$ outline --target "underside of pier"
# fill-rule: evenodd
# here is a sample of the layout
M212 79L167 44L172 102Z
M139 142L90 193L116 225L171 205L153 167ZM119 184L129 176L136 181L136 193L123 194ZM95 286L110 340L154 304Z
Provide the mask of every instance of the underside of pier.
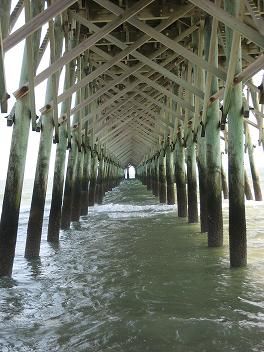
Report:
M164 203L177 205L178 217L186 217L189 223L201 222L201 232L208 232L208 247L223 246L222 198L229 198L229 226L230 264L235 267L247 265L245 197L262 200L259 178L254 158L254 147L251 134L257 135L258 145L264 147L263 123L264 81L258 85L251 79L264 68L264 0L138 0L21 0L17 1L1 0L0 5L0 93L1 111L7 118L7 125L13 129L12 138L0 226L0 276L11 276L15 252L21 198L29 133L41 133L27 233L25 257L39 257L52 142L57 145L48 231L47 236L49 242L58 242L60 229L66 229L83 215L87 215L89 207L102 203L104 195L124 178L124 169L135 165L136 177ZM16 92L8 92L5 74L5 54L24 40L24 55L17 59L23 62ZM45 104L40 109L36 107L37 102L36 87L46 80ZM254 191L251 192L247 175L244 169L244 154L248 155ZM228 178L222 164L222 151L228 155ZM39 69L46 51L50 61L43 70ZM18 29L16 24L22 15L25 21ZM14 105L8 102L13 94L16 100ZM59 89L63 80L63 90Z

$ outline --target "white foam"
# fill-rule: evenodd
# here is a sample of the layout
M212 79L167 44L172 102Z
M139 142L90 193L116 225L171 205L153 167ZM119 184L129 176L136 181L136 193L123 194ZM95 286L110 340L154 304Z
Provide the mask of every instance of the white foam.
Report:
M145 205L119 204L115 204L111 203L94 207L91 212L96 215L97 213L100 214L105 213L110 218L125 218L146 217L153 216L160 213L165 213L176 212L176 206L174 205L157 204Z

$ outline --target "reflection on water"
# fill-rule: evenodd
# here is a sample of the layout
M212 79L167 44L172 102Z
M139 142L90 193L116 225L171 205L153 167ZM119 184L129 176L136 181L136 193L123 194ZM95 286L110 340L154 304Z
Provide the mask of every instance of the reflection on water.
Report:
M41 259L27 261L23 257L28 210L21 215L17 252L13 279L1 279L0 285L0 351L46 351L141 352L252 351L264 351L264 341L264 203L249 202L247 207L248 225L249 264L247 268L229 270L227 235L224 248L208 249L205 235L199 233L199 225L188 225L185 221L176 217L176 210L174 206L160 205L139 182L132 180L124 183L106 196L104 205L94 207L86 217L61 234L60 245L51 245L46 242L47 217L44 226L43 243L41 249ZM227 206L224 204L225 230L227 229Z

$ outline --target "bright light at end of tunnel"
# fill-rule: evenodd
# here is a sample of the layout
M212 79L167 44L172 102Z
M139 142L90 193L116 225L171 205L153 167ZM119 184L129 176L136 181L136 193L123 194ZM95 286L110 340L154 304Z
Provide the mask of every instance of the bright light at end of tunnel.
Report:
M134 179L135 177L135 167L131 165L128 166L129 172L129 179ZM128 179L127 170L127 168L125 169L124 170L125 179Z

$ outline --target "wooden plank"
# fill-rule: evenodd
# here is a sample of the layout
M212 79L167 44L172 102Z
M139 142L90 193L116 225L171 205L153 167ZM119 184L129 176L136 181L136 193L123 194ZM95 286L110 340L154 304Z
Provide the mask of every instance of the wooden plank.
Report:
M121 117L117 120L123 121L114 129L110 130L110 134L114 133L118 130L124 125L131 121L131 120L135 119L135 112L136 112L133 105L129 108L127 107L123 109L123 111L116 113ZM100 129L99 134L98 132L97 136L101 135L104 131L103 130L110 127L111 129L111 124L109 127L109 120L103 129ZM148 104L146 107L145 105L143 112L141 110L141 113L137 115L137 117L142 116L143 116L144 112L148 110L149 108ZM112 123L115 124L119 122L116 120ZM107 138L109 138L109 136L107 133ZM131 118L127 118L130 116L131 116ZM132 113L131 110L131 109L133 109Z
M1 112L3 113L7 113L7 98L6 85L5 74L4 59L4 55L2 38L1 23L0 25L0 96Z
M243 70L239 73L235 75L234 79L234 83L235 85L241 82L245 83L257 73L264 67L264 54L261 54L254 62L250 64ZM218 92L211 96L209 100L209 104L215 100L215 99L223 97L224 93L224 89L223 88L218 91Z
M232 42L231 50L229 58L228 68L227 75L227 79L225 83L224 99L223 106L223 114L226 116L230 108L232 96L232 91L234 82L234 78L236 70L238 56L240 51L240 47L241 37L239 32L233 31Z
M23 9L24 4L24 0L18 0L10 16L10 23L9 27L11 32L17 20Z
M54 73L51 78L52 80L53 103L53 119L55 135L54 136L54 142L57 143L59 142L59 132L58 127L59 129L58 120L58 104L57 100L58 88L58 81L57 83L58 78L56 73ZM49 24L49 30L48 30L50 45L50 64L53 64L56 59L55 41L54 28L54 21L50 19Z
M8 35L9 29L10 9L11 5L11 1L9 0L2 0L0 4L0 98L1 112L3 113L7 113L8 107L7 101L9 97L7 93L6 87L5 72L4 56L3 41L6 37Z
M5 39L3 43L4 51L6 52L16 45L21 41L33 33L40 28L52 18L56 16L62 12L76 2L78 0L66 0L62 1L58 1L53 4L43 11L31 19L31 20L11 34Z
M149 4L155 0L141 0L133 6L124 12L122 16L111 22L106 25L97 32L92 35L88 38L84 40L70 51L66 53L59 59L51 65L36 76L35 81L35 85L39 84L46 79L52 74L56 72L69 62L99 41L116 28L140 11Z
M218 20L214 17L212 21L212 26L211 30L210 43L208 58L208 62L212 65L215 60L215 53L217 40L214 38L217 38L217 36ZM209 98L211 94L211 90L212 80L213 76L211 72L207 72L206 80L205 93L203 105L202 118L202 122L205 126L206 121L207 111L207 109Z
M244 130L244 124L242 112L242 84L240 83L235 85L232 91L232 103L229 110L228 117L228 164L229 200L229 234L230 256L230 265L233 267L238 267L245 266L247 262L246 223L245 209L244 186L244 138L243 134ZM224 0L225 7L232 17L233 22L239 16L240 8L240 2L234 1ZM226 28L227 42L227 53L230 54L232 49L231 47L232 41L232 30L238 30L235 28L233 29ZM239 51L236 57L236 73L241 72L242 66L241 47L239 47Z
M256 27L261 34L264 35L264 22L262 17L261 19L261 14L259 10L256 12L255 13L252 7L252 1L244 0L244 2L252 18L253 22L254 22ZM255 3L253 1L253 7L255 7Z
M149 36L145 35L139 39L136 43L132 44L129 48L126 48L126 45L111 35L107 35L106 39L110 40L116 45L122 49L126 50L124 53L124 51L114 57L112 57L108 54L102 50L96 47L90 48L95 52L108 60L108 62L102 65L94 71L83 80L77 84L72 86L67 92L65 92L58 97L58 102L62 101L68 96L74 93L76 90L90 82L106 71L108 69L117 63L123 70L125 70L124 74L116 78L117 83L113 82L113 84L117 84L127 77L128 73L130 76L144 66L143 64L137 64L134 68L128 69L126 65L122 64L123 63L118 64L119 61L134 50L142 45L149 40ZM89 22L82 19L78 15L72 14L72 16L80 21L80 23L87 25L93 31L97 32L101 29L99 27ZM173 22L174 18L178 18L180 14L171 18L158 26L157 27L158 30L163 30ZM149 59L152 60L167 49L163 47L151 55ZM184 31L181 35L176 38L175 41L180 40L190 33L188 31ZM167 65L165 61L163 66ZM201 92L198 94L202 94ZM173 57L170 58L173 59ZM85 102L82 103L85 104Z
M28 79L29 97L29 101L31 116L31 122L32 130L35 131L36 129L36 112L35 99L34 82L35 64L33 56L33 47L32 42L33 38L30 34L26 39L27 61L28 59ZM32 16L31 15L31 11L30 0L24 0L25 14L25 22L27 23L31 20Z
M231 29L240 33L246 38L253 42L260 47L264 49L264 37L257 31L245 24L240 19L233 16L226 11L221 8L217 7L213 2L206 0L190 0L190 2L200 8L226 25Z
M135 18L129 18L128 21L129 23L150 36L150 37L154 38L164 45L166 46L180 55L184 57L191 62L211 72L215 75L225 81L226 75L224 71L215 67L193 53L179 44L175 42L169 38L148 25L143 23ZM115 14L119 16L123 14L124 10L123 10L111 2L107 0L94 0L94 1L107 9Z
M185 88L192 91L202 99L203 99L203 92L197 88L189 84L184 80L178 77L174 74L152 60L143 55L136 50L131 50L131 54L137 59L143 63L151 67L155 71L159 72L163 75L167 77L171 80L181 85ZM96 25L85 19L81 16L73 12L72 16L81 23L86 26L90 29L94 31L98 31L100 29ZM184 38L189 35L199 28L197 25L193 25L185 31L178 36L175 40L175 42L181 41ZM111 35L107 35L105 38L122 49L123 50L127 49L128 46ZM179 14L178 13L169 19L168 26L170 22L172 22L179 18ZM142 43L147 41L151 37L145 35L139 39ZM162 27L160 24L157 28L158 31L165 27L162 22Z

